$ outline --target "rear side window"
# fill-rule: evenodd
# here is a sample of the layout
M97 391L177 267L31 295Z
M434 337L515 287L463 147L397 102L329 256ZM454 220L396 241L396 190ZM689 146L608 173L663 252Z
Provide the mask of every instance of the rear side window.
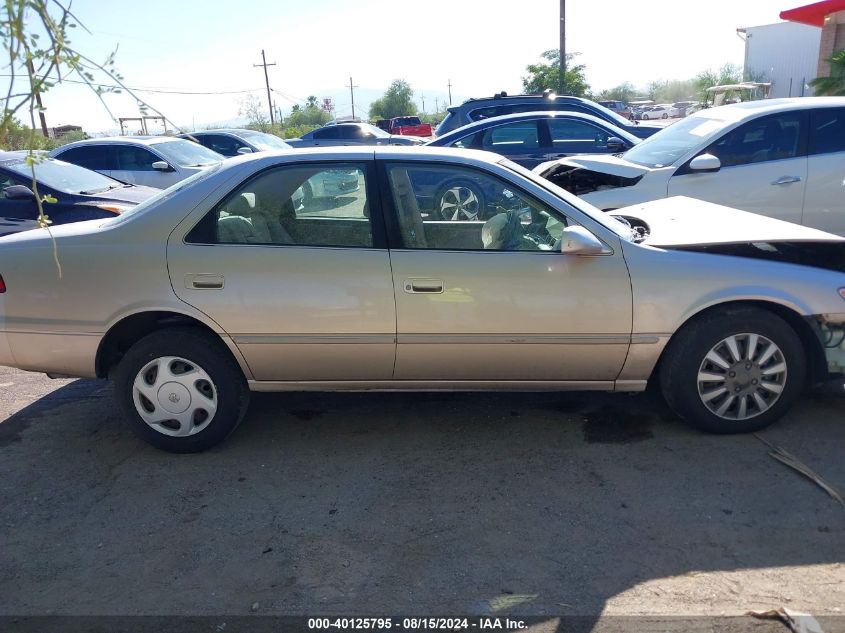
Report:
M69 149L56 155L56 158L63 161L72 163L92 170L101 171L113 170L117 169L115 162L114 146L106 145L88 145Z
M823 154L839 152L845 152L845 108L818 109L811 113L811 123L809 143L809 154Z
M236 188L214 209L207 214L187 236L187 243L210 244L273 245L307 246L372 247L373 239L365 180L366 167L360 163L322 165L318 164L282 166L262 173Z
M482 149L502 153L512 153L537 149L539 145L537 121L522 121L504 125L496 126L484 132L482 140Z
M341 134L341 130L336 126L330 126L313 131L313 139L335 139L342 138Z
M492 106L483 108L476 109L470 112L469 116L471 120L475 121L511 113L511 106Z

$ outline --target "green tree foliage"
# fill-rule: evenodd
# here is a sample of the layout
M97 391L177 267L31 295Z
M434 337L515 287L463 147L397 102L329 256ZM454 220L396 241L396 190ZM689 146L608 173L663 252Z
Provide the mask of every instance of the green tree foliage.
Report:
M529 76L522 77L523 89L526 93L541 93L547 88L558 92L560 68L560 53L557 48L543 52L541 56L545 61L537 64L529 64L526 68ZM589 92L589 86L585 77L585 67L582 63L577 65L572 62L579 53L566 54L566 64L563 93L579 96L584 96Z
M617 100L627 102L634 100L639 93L635 87L629 82L625 82L613 88L601 91L596 97L596 101L604 101Z
M270 132L270 125L269 112L258 97L252 94L249 94L240 100L240 104L238 114L246 118L248 122L247 127L263 132Z
M830 75L826 77L819 77L812 80L810 84L815 90L816 94L820 96L845 96L845 49L834 54L828 61L830 65Z
M285 127L310 127L312 129L323 125L331 119L331 114L317 105L317 98L312 96L308 98L304 108L297 105L293 107L290 115L285 119L284 123ZM286 138L292 138L297 135L292 136L283 136Z
M413 91L409 83L400 79L396 79L392 83L384 95L371 103L369 111L369 116L372 120L393 118L394 117L417 114L417 108L413 101Z
M742 71L740 67L734 64L726 63L717 72L710 69L700 72L694 79L697 92L700 100L705 102L706 98L706 89L713 86L740 83L743 79Z

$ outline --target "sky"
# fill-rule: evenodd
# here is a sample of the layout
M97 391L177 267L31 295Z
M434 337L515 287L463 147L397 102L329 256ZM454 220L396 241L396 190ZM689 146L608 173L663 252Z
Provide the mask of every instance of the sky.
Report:
M89 32L76 28L71 42L80 51L99 62L117 48L116 65L127 86L140 89L137 94L185 130L238 123L241 102L248 93L268 103L260 55L263 48L266 55L272 99L284 113L311 95L333 98L336 116L351 115L350 76L355 84L356 114L365 116L368 103L381 95L395 78L410 82L418 108L431 112L448 101L449 81L453 104L503 90L519 94L526 65L538 62L543 51L559 47L559 0L427 0L423 2L395 0L153 0L73 0L73 11ZM628 81L639 87L659 79L683 79L730 62L742 65L745 47L735 29L779 22L779 12L805 2L780 3L773 0L651 0L646 3L617 0L568 0L566 12L566 46L586 68L587 80L595 92ZM48 125L78 124L91 134L116 131L118 127L93 93L83 86L63 83L43 95ZM104 95L114 117L139 116L138 106L130 95Z

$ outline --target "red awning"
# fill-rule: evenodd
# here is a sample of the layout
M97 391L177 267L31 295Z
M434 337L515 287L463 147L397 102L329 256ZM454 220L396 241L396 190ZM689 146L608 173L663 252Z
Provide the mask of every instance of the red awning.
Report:
M823 1L780 12L780 18L784 20L796 22L818 27L823 27L825 16L835 12L845 10L845 0L823 0Z

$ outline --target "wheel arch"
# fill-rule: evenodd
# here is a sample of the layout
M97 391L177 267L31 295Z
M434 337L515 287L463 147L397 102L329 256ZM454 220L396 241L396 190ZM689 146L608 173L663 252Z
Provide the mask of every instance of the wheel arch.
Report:
M812 384L822 381L827 375L827 363L818 325L814 320L803 315L791 307L773 301L757 299L753 300L732 300L710 305L688 316L676 330L664 347L653 370L649 380L653 381L659 373L662 364L673 341L682 330L692 326L700 319L715 312L739 312L745 309L754 308L768 311L783 319L796 333L800 340L806 356L807 364L807 376L808 384Z
M220 341L248 379L252 377L247 365L237 348L228 336L222 335L209 324L192 315L168 310L147 310L126 315L111 325L99 344L95 360L95 370L97 378L107 378L110 372L119 362L128 349L138 341L152 332L173 327L192 327L207 333Z

